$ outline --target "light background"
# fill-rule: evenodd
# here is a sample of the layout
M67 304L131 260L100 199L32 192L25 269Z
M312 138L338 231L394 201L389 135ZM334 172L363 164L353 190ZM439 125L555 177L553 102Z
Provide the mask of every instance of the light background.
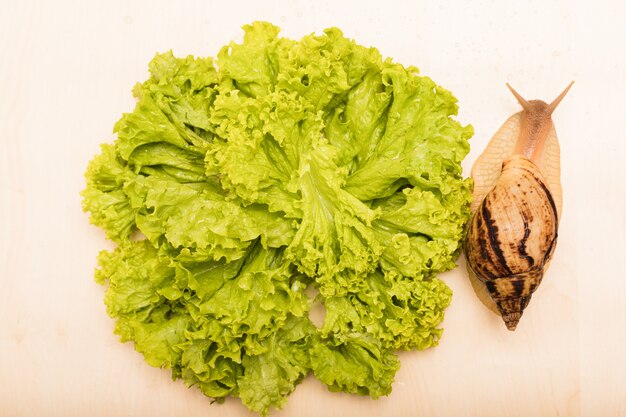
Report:
M404 353L391 396L377 400L329 392L311 376L298 387L283 410L272 416L579 416L626 416L626 271L626 187L623 174L626 151L626 119L623 99L626 92L626 3L619 1L358 1L110 1L102 2L70 1L0 1L0 416L251 416L236 398L214 406L198 391L170 381L168 371L149 367L131 345L118 343L102 302L104 289L92 281L97 251L111 246L81 211L79 195L87 162L98 152L100 142L112 140L111 129L121 113L133 109L131 86L147 77L147 64L155 52L173 49L175 54L215 55L222 45L242 38L241 26L254 20L268 20L282 27L284 36L295 38L335 25L360 44L372 46L405 65L412 64L459 97L461 122L472 123L476 131L465 166L466 172L501 123L520 108L503 84L509 80L525 97L551 100L573 79L576 83L553 117L561 141L564 206L559 242L552 265L515 333L511 333L474 297L461 258L459 268L442 276L454 292L440 346L429 351Z

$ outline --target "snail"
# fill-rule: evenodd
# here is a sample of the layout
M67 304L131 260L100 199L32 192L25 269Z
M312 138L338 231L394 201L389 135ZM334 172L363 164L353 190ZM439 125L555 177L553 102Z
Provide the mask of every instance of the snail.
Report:
M474 182L472 212L464 244L464 250L472 284L481 301L501 315L508 330L515 330L524 310L527 306L533 293L540 284L555 249L562 206L562 190L560 182L560 148L551 115L572 86L573 82L550 104L540 100L526 100L507 83L508 87L522 107L522 111L511 116L494 135L484 152L477 159L470 172Z

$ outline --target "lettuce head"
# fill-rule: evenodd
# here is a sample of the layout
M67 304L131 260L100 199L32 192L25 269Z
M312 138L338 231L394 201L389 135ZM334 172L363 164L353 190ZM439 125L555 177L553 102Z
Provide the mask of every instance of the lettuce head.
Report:
M116 122L116 143L106 144L88 166L82 206L118 247L100 254L96 281L107 285L105 303L121 341L131 341L150 365L170 368L173 376L216 400L238 396L248 408L264 415L279 407L307 374L312 373L331 390L379 397L390 393L399 362L395 351L427 348L438 344L444 312L452 293L436 274L454 268L469 210L471 181L462 177L461 161L468 152L472 128L456 122L457 104L452 94L412 68L383 59L377 49L360 46L334 28L296 41L280 37L278 27L259 21L245 27L244 41L224 46L216 58L176 57L170 52L156 55L149 65L150 78L133 89L137 107ZM325 312L322 323L315 325L309 316L313 303L321 303Z

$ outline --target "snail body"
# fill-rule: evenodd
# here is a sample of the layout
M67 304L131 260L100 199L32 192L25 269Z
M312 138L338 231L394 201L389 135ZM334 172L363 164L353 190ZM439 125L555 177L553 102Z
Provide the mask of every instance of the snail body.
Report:
M551 114L570 88L571 84L550 104L537 100L527 101L509 86L515 96L523 107L523 111L511 117L493 138L484 153L479 157L472 170L472 176L475 182L473 210L464 245L464 250L470 272L478 279L483 288L477 288L478 283L472 282L479 296L485 289L509 330L515 329L534 292L541 282L556 245L562 202L561 198L559 149Z

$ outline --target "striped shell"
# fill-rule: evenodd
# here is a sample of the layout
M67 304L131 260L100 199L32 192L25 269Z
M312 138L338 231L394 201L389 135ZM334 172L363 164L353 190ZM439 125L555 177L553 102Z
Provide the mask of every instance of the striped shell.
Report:
M503 162L500 176L494 187L488 192L474 214L470 222L464 248L469 268L485 285L495 303L508 329L514 330L533 293L541 282L545 268L553 253L557 240L558 214L555 202L543 176L536 165L524 156L514 154Z

